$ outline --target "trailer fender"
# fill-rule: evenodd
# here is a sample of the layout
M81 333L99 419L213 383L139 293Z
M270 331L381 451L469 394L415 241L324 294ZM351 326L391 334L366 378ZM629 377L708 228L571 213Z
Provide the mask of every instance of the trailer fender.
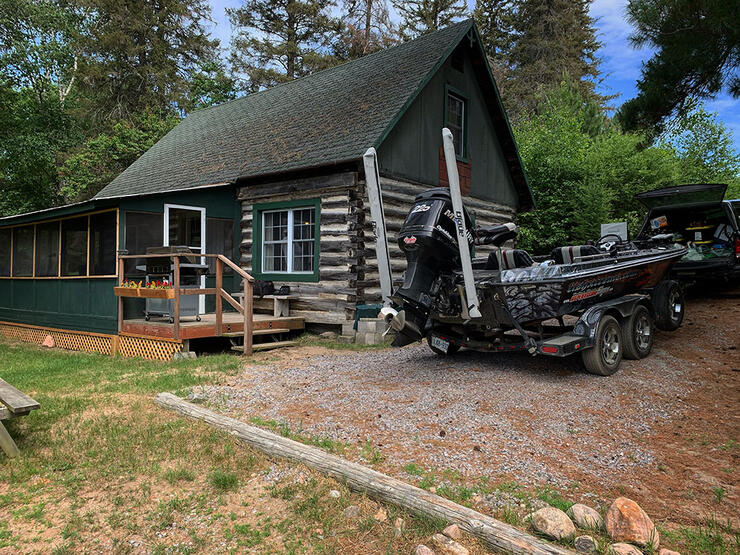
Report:
M654 309L648 296L640 294L635 294L616 298L600 303L589 308L582 313L574 328L574 333L586 337L591 342L595 340L599 322L604 315L611 315L615 317L620 321L630 316L637 305L645 305L654 317Z

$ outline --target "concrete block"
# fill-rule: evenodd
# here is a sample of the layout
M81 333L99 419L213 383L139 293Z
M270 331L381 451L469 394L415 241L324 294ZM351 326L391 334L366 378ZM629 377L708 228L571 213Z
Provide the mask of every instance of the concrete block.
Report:
M342 325L342 330L341 335L344 336L354 336L356 332L354 328L354 323L353 321L351 322L347 322L343 324Z
M337 337L337 341L341 343L348 344L354 343L356 339L356 335L354 333L351 335L341 335Z

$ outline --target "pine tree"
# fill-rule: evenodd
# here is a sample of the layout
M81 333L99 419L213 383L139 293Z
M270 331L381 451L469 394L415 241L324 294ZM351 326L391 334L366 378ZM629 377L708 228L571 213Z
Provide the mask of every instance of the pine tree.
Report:
M331 45L340 31L341 23L329 13L334 4L332 0L245 0L241 7L227 10L234 32L231 44L230 63L235 73L242 76L246 88L253 92L275 84L288 81L334 65L336 60L331 51Z
M508 59L513 42L513 21L516 4L515 0L476 0L473 16L481 36L482 44L497 83L503 83L508 73Z
M467 5L465 0L412 0L408 1L392 0L394 7L401 17L402 21L400 30L405 41L416 37L448 26L456 20L465 16L467 12Z
M386 0L344 0L343 6L342 29L339 39L334 45L334 54L342 61L355 59L393 45L397 43L399 39L396 27L391 20Z
M689 112L698 100L710 99L724 89L735 97L740 97L740 10L736 1L720 1L675 0L668 2L661 0L631 0L627 7L628 20L636 27L631 39L636 47L650 45L657 52L643 65L642 74L637 84L638 96L625 103L620 110L619 120L626 129L639 129L647 131L649 135L656 136L663 130L666 120L675 113L681 116Z
M516 119L517 114L535 109L542 92L558 86L565 73L577 81L582 92L602 104L607 99L595 93L594 86L600 74L596 52L600 45L595 36L594 20L589 15L590 0L523 0L513 18L515 37L509 58L511 70L504 86L504 101L509 111Z
M168 112L187 102L191 73L199 71L202 64L216 59L218 42L207 37L203 23L210 19L210 8L207 0L80 0L92 15L89 31L83 38L86 54L82 71L95 119L113 123L148 110Z

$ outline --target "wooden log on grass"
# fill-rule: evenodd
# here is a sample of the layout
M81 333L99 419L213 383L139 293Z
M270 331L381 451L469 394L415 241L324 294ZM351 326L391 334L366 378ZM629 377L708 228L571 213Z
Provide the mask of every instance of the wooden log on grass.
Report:
M437 495L376 471L327 453L318 448L306 445L200 407L168 393L159 393L155 398L155 403L185 416L202 421L232 434L252 447L274 457L281 457L302 463L345 484L353 490L364 492L377 499L400 506L412 512L454 523L480 539L490 548L500 552L530 554L566 554L571 552L559 546L551 544L495 519Z

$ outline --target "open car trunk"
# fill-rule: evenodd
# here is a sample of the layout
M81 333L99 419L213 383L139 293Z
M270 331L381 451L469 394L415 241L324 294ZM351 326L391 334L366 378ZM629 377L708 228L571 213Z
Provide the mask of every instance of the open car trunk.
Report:
M641 238L666 233L673 234L675 241L688 247L687 253L674 267L674 272L678 275L712 274L735 264L735 239L737 235L737 225L722 202L726 188L725 184L699 184L667 188L639 194L635 198L647 206L649 210L647 218L640 233Z

